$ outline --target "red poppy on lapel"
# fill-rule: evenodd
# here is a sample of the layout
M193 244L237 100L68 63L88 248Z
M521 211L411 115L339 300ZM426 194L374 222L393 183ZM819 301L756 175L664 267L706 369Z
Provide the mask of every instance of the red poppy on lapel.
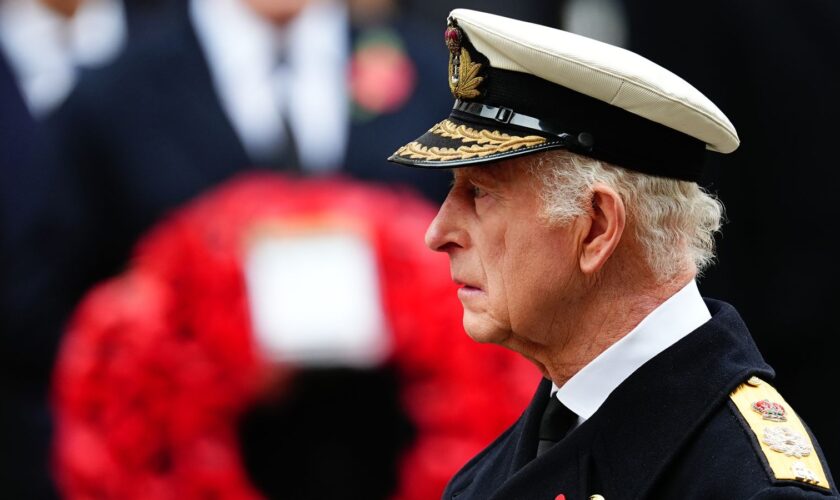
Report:
M356 118L370 118L376 115L398 111L411 96L416 84L416 67L405 51L402 41L396 31L384 29L375 29L361 35L353 53L350 63L350 89Z

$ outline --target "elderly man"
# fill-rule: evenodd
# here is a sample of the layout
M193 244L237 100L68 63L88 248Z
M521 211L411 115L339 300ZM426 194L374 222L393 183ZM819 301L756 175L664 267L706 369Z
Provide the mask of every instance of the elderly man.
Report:
M454 185L425 236L428 247L448 254L464 312L464 329L476 341L497 343L524 355L541 369L545 378L522 418L466 466L450 482L444 498L499 499L661 498L665 499L838 498L837 490L816 442L797 415L768 382L775 374L762 358L736 311L726 303L701 298L694 279L713 259L713 235L720 227L722 204L697 185L705 149L729 154L740 144L732 124L716 106L682 79L631 52L560 31L469 10L454 10L444 38L450 51L449 84L456 101L451 115L389 158L401 164L431 168L454 168Z

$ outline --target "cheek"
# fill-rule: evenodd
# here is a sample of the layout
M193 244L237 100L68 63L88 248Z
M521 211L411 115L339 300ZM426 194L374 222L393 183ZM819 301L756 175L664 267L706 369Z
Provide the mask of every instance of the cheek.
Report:
M495 310L502 310L506 308L505 304L507 299L508 291L510 284L510 261L504 245L497 244L492 246L493 250L485 253L482 257L482 264L487 285L487 289L490 295L490 300L493 305Z
M481 314L482 321L490 322L495 330L509 330L510 325L507 300L507 279L505 272L506 253L501 234L487 232L480 235L481 239L474 239L474 243L476 262L480 270L482 285L485 294L482 301Z
M554 246L541 246L533 243L541 240L523 238L521 241L531 243L520 248L516 259L512 258L512 252L506 260L506 285L505 289L508 311L512 329L535 340L543 337L543 333L551 330L552 326L563 314L563 304L570 292L569 288L573 274L571 258Z
M506 262L505 271L505 285L504 292L507 311L512 329L522 333L531 326L539 295L536 291L536 287L540 284L537 281L541 274L526 262L510 259Z

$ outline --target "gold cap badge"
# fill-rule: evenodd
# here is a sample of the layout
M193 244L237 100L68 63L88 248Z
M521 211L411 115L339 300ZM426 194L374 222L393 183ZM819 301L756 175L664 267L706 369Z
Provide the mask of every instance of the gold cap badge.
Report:
M444 38L450 53L449 60L449 83L450 91L456 99L473 99L480 96L479 86L485 78L478 76L483 64L475 63L464 45L465 36L454 19L450 17Z

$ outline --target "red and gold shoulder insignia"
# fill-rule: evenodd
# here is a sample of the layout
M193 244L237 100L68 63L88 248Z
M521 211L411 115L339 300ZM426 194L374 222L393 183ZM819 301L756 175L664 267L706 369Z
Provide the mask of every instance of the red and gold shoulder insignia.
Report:
M776 480L800 482L828 490L831 489L823 464L815 450L810 436L803 423L779 393L768 383L756 377L751 377L748 381L742 384L731 393L730 398L740 413L746 425L752 432L771 472Z

